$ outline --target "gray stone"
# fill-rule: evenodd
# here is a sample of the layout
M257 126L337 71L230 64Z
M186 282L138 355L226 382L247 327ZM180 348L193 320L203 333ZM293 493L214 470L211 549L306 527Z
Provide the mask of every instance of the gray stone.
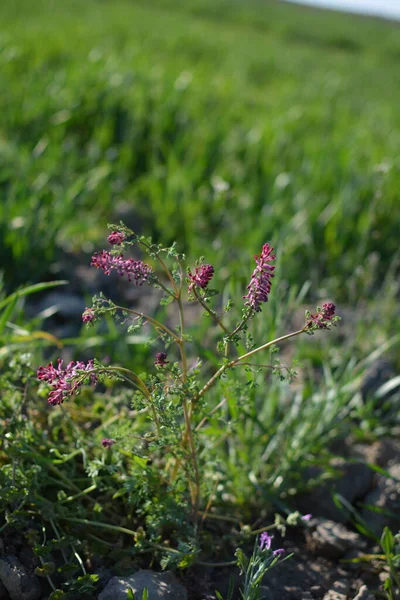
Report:
M290 598L295 598L299 600L314 600L314 596L309 591L305 591L300 588L294 586L287 589L279 591L280 597L288 598L288 593ZM261 594L261 600L277 600L277 592L268 586L261 586L260 590Z
M42 593L40 582L38 577L28 572L26 568L22 565L16 557L12 556L8 556L4 559L0 559L0 580L7 590L11 600L38 600Z
M347 582L343 580L344 581L336 581L332 586L330 590L324 595L323 600L346 600L349 589L349 586Z
M357 595L355 596L353 600L374 600L374 596L371 594L370 594L366 585L363 585L360 589Z
M8 594L7 590L1 582L0 580L0 600L9 600L10 598L9 594Z
M77 295L61 289L61 291L53 291L46 294L41 300L38 307L40 311L47 311L50 316L50 314L59 313L65 318L76 318L80 319L85 308L85 304L83 298Z
M400 443L393 439L389 438L384 438L373 443L364 445L358 444L354 447L361 456L364 456L364 461L375 464L386 469L391 464L396 463L400 463Z
M342 556L351 548L359 548L363 547L364 543L358 534L349 530L344 526L336 522L324 519L315 519L316 526L314 530L306 531L306 536L308 544L311 550L328 558L337 558Z
M373 472L367 465L356 462L349 462L342 458L336 458L331 461L331 464L339 473L338 479L329 482L318 486L308 493L298 497L297 502L298 511L306 513L311 513L317 517L322 517L336 521L340 523L345 523L348 519L348 515L347 511L343 511L337 506L333 500L333 494L336 493L345 499L348 503L352 504L357 500L363 498L367 492L371 489L373 482ZM320 475L319 471L309 473L311 479ZM356 456L353 458L360 458Z
M376 488L366 495L363 501L363 505L371 505L371 510L368 506L364 506L361 512L361 516L369 528L378 536L380 536L385 526L398 530L398 519L395 515L399 514L400 508L400 483L382 475L378 477ZM397 479L400 479L400 464L395 464L387 469L390 474ZM375 512L372 508L378 508L388 512L385 513Z
M397 374L393 364L390 360L380 358L371 365L365 374L360 389L361 395L364 402L371 398L375 398L377 393L383 385L395 377ZM398 388L394 388L383 395L379 397L379 404L383 403L385 399L392 397L398 393Z
M148 589L149 600L187 600L187 593L185 589L176 579L171 572L157 573L150 570L142 570L131 576L125 577L113 577L98 597L98 600L126 600L129 589L132 589L133 593L137 595L137 600L141 600L144 589Z

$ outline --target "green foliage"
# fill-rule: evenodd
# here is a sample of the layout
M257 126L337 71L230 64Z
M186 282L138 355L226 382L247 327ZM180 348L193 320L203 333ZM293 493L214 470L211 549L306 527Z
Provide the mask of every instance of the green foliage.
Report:
M231 558L232 550L255 533L246 523L269 518L276 508L289 515L297 493L319 481L303 477L312 465L323 468L323 479L336 476L330 464L330 443L351 434L362 441L389 434L399 418L376 397L363 404L356 392L367 366L398 343L398 272L399 170L398 166L400 90L397 75L400 48L395 25L317 12L265 1L160 0L107 2L68 0L62 2L17 0L0 5L0 63L4 90L0 113L0 253L4 270L4 289L0 298L0 422L4 429L0 444L0 534L19 534L40 560L36 572L48 584L52 599L97 596L96 575L84 567L94 554L121 574L135 562L183 569L203 559ZM152 281L162 295L157 321L173 329L150 329L148 318L99 295L92 304L100 321L76 338L59 341L45 331L41 315L29 320L24 315L24 299L64 282L36 284L52 278L65 256L84 262L103 237L105 223L123 215L141 232L130 241L146 250L153 266L160 256L169 264L171 279ZM55 358L62 343L77 357L110 355L111 365L95 364L102 382L97 392L82 384L79 397L55 410L46 407L46 388L37 384L33 367ZM293 351L273 345L263 351L263 361L228 368L227 346L233 360L288 332L310 297L315 305L330 296L352 305L351 312L331 346L319 337L298 340ZM182 327L170 324L175 295L170 290L185 278L183 247L191 257L202 256L215 267L215 287L193 295L201 305ZM268 238L278 249L274 292L260 320L243 311L235 331L254 255ZM390 574L386 591L390 600L396 587L397 539L386 532L382 541ZM184 397L192 409L193 452L186 440ZM185 381L175 338L187 347L191 359ZM154 366L150 348L168 350L168 368ZM219 379L200 397L201 388L222 368ZM282 534L289 522L279 514L274 525ZM110 449L101 446L103 436L116 440ZM218 332L218 321L228 324L230 333ZM202 479L196 483L195 454ZM141 381L152 393L144 397ZM122 364L133 376L114 367Z
M386 592L388 600L395 600L400 592L400 580L399 576L400 560L400 534L394 535L387 526L385 528L382 534L380 542L385 556L385 560L389 573L384 583L384 588Z

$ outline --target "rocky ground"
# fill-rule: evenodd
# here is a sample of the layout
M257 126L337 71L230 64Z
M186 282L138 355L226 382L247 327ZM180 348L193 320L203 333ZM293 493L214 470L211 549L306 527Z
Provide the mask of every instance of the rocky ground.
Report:
M363 560L362 556L383 553L376 541L360 534L355 526L355 509L364 528L379 537L384 527L389 526L395 534L400 529L400 444L392 439L385 439L369 445L354 444L351 440L334 450L338 457L332 463L341 475L337 478L296 499L296 507L302 514L312 513L313 519L301 529L291 529L281 545L294 556L271 570L265 579L261 596L263 600L370 600L387 597L383 594L383 582L388 575L382 563L376 559ZM235 598L239 598L239 578L238 569L194 567L183 573L173 574L142 570L125 577L115 577L111 571L103 570L98 600L124 600L130 587L141 599L141 592L146 586L149 590L149 600L216 600L216 589L225 597L230 578L234 579L236 587ZM80 318L90 296L102 290L115 299L116 291L125 301L138 307L145 302L147 312L152 310L142 288L127 287L117 278L104 278L95 269L85 266L77 269L75 265L62 264L55 275L60 278L72 272L71 283L67 289L54 290L38 298L34 298L28 308L32 315L48 310L47 328L60 337L77 335L81 325ZM46 600L48 596L43 580L33 574L38 560L20 538L9 533L0 535L0 600ZM361 386L360 393L366 395L394 376L389 362L380 360L374 364ZM331 497L335 491L345 509L339 509ZM371 469L368 464L376 465L378 469ZM319 473L310 473L310 479Z
M360 560L363 556L383 553L378 544L357 532L349 516L349 511L340 511L332 500L332 492L336 491L349 509L357 508L364 526L379 536L386 524L396 533L399 527L400 503L400 445L392 440L383 440L368 446L353 446L346 451L347 457L335 460L343 475L333 484L317 488L314 492L299 498L298 508L305 506L314 516L305 528L289 530L288 535L278 544L295 555L269 572L262 588L262 600L371 600L382 597L382 585L388 574L379 559ZM102 572L102 591L98 596L99 600L126 600L129 587L141 597L141 591L148 586L150 600L216 600L216 588L224 596L227 590L230 578L234 579L237 590L235 598L239 598L238 587L240 582L238 569L194 567L186 572L175 574L140 570L126 577L113 577L112 571ZM43 580L32 574L38 560L18 536L7 533L0 541L0 600L45 600L48 596L44 591ZM385 469L385 474L377 473L366 466L367 461ZM373 507L377 507L384 512L376 512Z

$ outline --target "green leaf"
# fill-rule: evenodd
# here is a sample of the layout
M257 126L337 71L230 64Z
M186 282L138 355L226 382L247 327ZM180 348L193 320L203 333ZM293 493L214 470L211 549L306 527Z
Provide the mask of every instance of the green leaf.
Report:
M134 455L133 458L134 462L142 468L146 470L147 466L148 459L137 455Z
M66 280L56 280L56 281L44 283L35 284L22 289L10 295L0 302L0 309L14 301L16 299L35 293L41 292L47 289L63 285L67 285L69 282Z
M393 550L394 538L392 533L388 527L385 527L380 541L382 547L386 555L389 556L391 555Z
M10 302L0 318L0 335L1 335L8 321L9 320L18 300L18 297L15 297L13 301Z

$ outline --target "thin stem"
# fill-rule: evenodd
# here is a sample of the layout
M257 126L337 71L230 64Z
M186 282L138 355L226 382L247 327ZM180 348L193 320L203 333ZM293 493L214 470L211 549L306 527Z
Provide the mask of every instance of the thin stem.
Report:
M152 412L153 418L156 425L157 431L159 438L161 435L161 431L159 419L155 408L152 399L151 393L147 387L144 383L136 374L129 370L121 367L113 367L115 369L122 372L126 372L133 376L134 378L139 384L142 392L148 400L150 408ZM129 382L129 378L128 379Z
M183 399L183 409L185 425L185 433L182 440L182 445L184 448L187 442L189 445L195 479L194 486L192 482L189 483L191 490L191 498L195 521L197 521L200 496L200 477L196 450L194 442L191 422L192 412L191 407L188 406L188 400L185 396ZM177 297L180 319L180 330L181 338L178 343L180 351L182 364L182 370L183 382L187 383L187 374L188 370L184 336L185 324L183 306L181 296L181 290L179 290L179 296Z
M109 309L105 309L110 311L115 308L128 313L133 314L144 319L155 327L156 331L157 330L161 329L170 336L177 342L178 342L180 338L177 334L157 320L150 316L143 313L144 312L137 311L133 309L129 309L118 305L115 305Z
M225 562L216 562L218 563L207 562L196 560L196 564L207 567L225 567L238 565L236 560Z
M141 378L136 375L133 371L119 366L110 366L112 367L107 367L85 371L81 378L82 382L90 373L108 373L117 372L122 374L121 377L126 381L132 385L142 393L149 403L150 409L152 411L154 422L155 422L158 434L160 437L160 423L152 400L151 393Z
M93 485L72 496L70 496L60 501L60 504L71 502L83 496L88 494L97 489L97 485L93 483Z
M175 297L178 297L178 289L175 282L169 269L163 260L159 255L157 251L155 254L156 258L159 262L166 274L173 288ZM140 245L141 244L148 250L153 254L153 252L148 244L142 240L139 240ZM171 292L163 286L162 286L169 294Z
M303 327L303 329L297 331L280 337L265 344L257 348L252 350L241 356L229 362L224 364L210 379L200 391L197 397L197 400L204 395L215 383L220 377L227 369L231 368L240 362L261 351L271 346L295 336L299 335L305 331Z
M272 525L255 530L249 532L249 535L257 535L262 533L276 528L276 526L277 525L273 524Z
M226 403L227 399L227 397L223 398L219 404L212 409L208 415L206 415L196 427L195 430L196 432L201 429L201 428L210 417L220 408Z
M194 471L195 483L194 487L191 485L191 494L192 504L195 520L197 520L199 504L200 480L196 450L194 444L193 436L191 427L191 423L188 412L187 401L185 397L183 401L183 406L184 416L186 427L186 433L185 438L188 442L192 459L192 463Z
M137 532L123 527L111 525L109 524L97 521L93 521L86 519L75 518L69 517L65 517L59 516L60 520L81 524L107 529L119 533L124 533L136 537Z
M61 539L61 537L55 524L53 519L50 519L50 523L54 531L58 541L62 540ZM66 563L67 565L68 561L67 557L64 550L61 545L60 548L60 550L63 557L65 563Z
M233 517L226 516L220 515L206 511L199 510L199 515L203 516L204 519L211 519L218 520L226 522L234 523L240 527L242 527L242 526L241 522L237 519Z
M198 293L195 287L192 290L197 300L201 305L214 320L222 329L224 332L228 334L228 330L225 326L220 319L220 318L217 313L212 310L201 297Z

